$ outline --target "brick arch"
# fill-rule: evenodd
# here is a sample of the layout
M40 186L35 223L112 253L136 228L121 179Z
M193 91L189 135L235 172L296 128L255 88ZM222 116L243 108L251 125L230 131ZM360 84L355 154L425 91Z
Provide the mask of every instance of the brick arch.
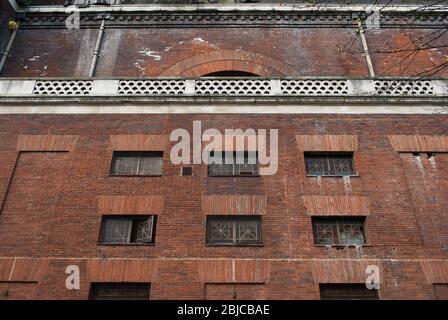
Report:
M238 50L218 50L204 53L187 58L173 65L159 74L159 76L168 77L176 76L191 77L199 77L213 72L228 71L232 70L237 71L243 71L253 73L263 77L276 76L289 76L298 75L298 71L289 65L277 59L256 53Z

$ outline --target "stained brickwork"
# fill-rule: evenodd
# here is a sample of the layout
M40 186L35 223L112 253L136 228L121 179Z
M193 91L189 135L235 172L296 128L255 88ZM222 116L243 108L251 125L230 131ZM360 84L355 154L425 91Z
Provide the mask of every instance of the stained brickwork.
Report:
M378 263L382 272L381 299L435 299L436 292L432 282L445 282L448 237L443 227L447 225L445 188L448 175L446 153L436 153L432 160L422 153L420 161L411 153L398 153L390 143L388 135L447 135L448 120L447 116L391 115L342 115L329 117L324 115L247 115L243 118L237 115L48 115L34 116L4 115L0 121L1 133L0 148L2 157L0 182L2 195L9 189L0 218L0 278L2 288L10 287L7 299L23 298L87 299L90 281L125 280L151 282L151 299L200 299L225 296L233 292L232 284L236 283L237 298L319 299L319 282L358 282L363 278L365 265ZM193 176L180 176L180 167L169 163L169 153L165 151L162 177L114 177L109 174L112 154L111 137L136 134L140 136L168 135L175 127L191 130L192 120L202 120L203 128L279 128L279 172L273 176L251 177L207 177L207 165L193 165ZM231 194L241 196L255 195L254 199L266 199L266 208L263 217L263 246L247 247L228 247L206 246L205 238L204 196L230 195L226 201L233 201ZM356 248L316 247L313 241L311 218L305 207L304 196L327 196L368 197L370 212L366 219L367 246ZM162 211L158 217L155 244L150 246L115 246L98 244L101 217L99 201L119 199L163 199ZM303 154L297 146L296 136L322 135L348 135L357 137L357 176L346 179L335 177L306 177ZM67 153L46 150L17 152L19 135L44 135L49 132L58 136L78 136L76 143ZM81 289L70 291L65 288L65 267L76 264L81 270ZM24 280L33 289L23 293ZM441 286L436 293L442 298L445 291ZM7 188L15 159L16 165L11 181ZM252 284L257 290L247 290Z

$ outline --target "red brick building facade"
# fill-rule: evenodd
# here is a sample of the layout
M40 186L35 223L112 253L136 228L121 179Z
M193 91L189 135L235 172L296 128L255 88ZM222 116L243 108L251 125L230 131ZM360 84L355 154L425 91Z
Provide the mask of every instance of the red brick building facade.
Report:
M380 299L448 299L448 132L446 67L448 35L441 31L448 18L447 11L411 12L393 8L383 11L381 29L369 29L365 7L357 6L318 10L298 5L194 6L194 10L175 5L93 6L81 9L80 28L66 29L67 9L61 6L37 7L18 6L15 17L8 1L2 0L2 50L11 42L0 76L0 299L88 299L95 284L147 284L149 299L322 299L326 286L365 285L367 266L378 266L380 287L377 293ZM275 175L247 176L211 176L206 164L191 164L191 175L182 174L184 165L174 165L170 159L172 130L183 128L192 133L193 121L201 121L202 129L278 129L278 171ZM241 216L256 217L261 225L260 243L248 245L219 245L207 243L207 218L218 215L231 218ZM104 216L153 216L153 243L112 244L101 241ZM363 244L318 243L312 224L320 219L363 221ZM163 152L160 175L114 175L114 152ZM353 167L350 174L310 174L305 157L316 155L350 154ZM68 265L80 268L80 289L68 289L66 283ZM3 31L11 17L20 24L15 30ZM205 82L200 77L215 74L229 76ZM229 83L234 76L251 74L262 78L241 78ZM412 51L420 44L425 50Z

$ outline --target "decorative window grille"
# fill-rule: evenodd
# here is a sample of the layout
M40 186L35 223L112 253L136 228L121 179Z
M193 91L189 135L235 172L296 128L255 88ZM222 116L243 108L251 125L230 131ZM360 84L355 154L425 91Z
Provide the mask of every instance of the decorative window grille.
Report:
M220 244L224 245L226 244L233 245L256 244L262 244L261 229L261 216L207 216L207 244Z
M113 156L111 173L114 175L126 175L149 176L158 176L162 175L163 152L152 152L114 152Z
M90 293L90 299L93 300L149 300L150 284L146 283L92 283Z
M365 284L320 284L320 295L322 300L379 300L378 290L374 289L368 289Z
M33 90L33 94L38 95L86 95L90 94L92 87L93 81L75 80L37 80Z
M315 79L295 80L291 80L281 80L281 92L285 95L339 95L347 95L349 91L348 85L346 80L319 80Z
M429 80L414 80L416 81L408 80L375 80L374 83L376 93L380 95L405 95L409 96L424 95L430 95L434 94L432 82Z
M240 79L231 80L229 79L218 79L214 80L210 79L197 80L195 93L198 95L269 95L271 90L269 80Z
M318 176L345 176L354 175L353 160L353 153L305 153L305 159L306 169L307 175Z
M258 160L257 152L226 152L210 152L209 157L208 172L209 176L259 176Z
M123 80L119 82L118 94L121 95L183 95L185 92L185 80L174 80L166 79L168 80L159 79L157 80Z
M110 244L146 244L154 242L155 216L104 216L102 222L100 240L101 243Z
M340 218L335 219L325 218L313 218L313 224L314 240L315 244L328 245L360 245L365 244L364 225L364 219Z

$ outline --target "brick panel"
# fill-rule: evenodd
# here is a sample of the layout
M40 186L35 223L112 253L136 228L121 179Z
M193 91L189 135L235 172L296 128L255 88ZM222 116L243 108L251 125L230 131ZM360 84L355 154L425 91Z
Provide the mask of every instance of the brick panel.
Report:
M110 137L110 144L112 149L116 151L161 151L165 150L169 142L169 136L159 135L114 135Z
M69 151L73 149L79 136L74 136L66 135L68 136L60 135L22 135L18 137L17 148L18 151Z
M15 261L12 272L10 280L13 281L38 281L42 279L46 274L48 268L49 260L45 259L34 259L20 258Z
M101 214L156 214L158 215L162 213L164 204L164 196L137 196L124 195L120 196L98 196L98 213Z
M211 260L207 261L199 261L199 279L205 283L264 283L269 280L270 266L269 262L261 261L230 260L229 260Z
M429 283L444 283L448 284L448 261L424 261L422 262L421 263L421 267L425 275L428 282Z
M400 152L448 152L448 136L439 136L417 135L392 135L388 137L390 142L394 150Z
M364 216L370 215L370 202L368 197L358 196L302 196L306 214L314 216L322 215L327 216L335 215L338 216L344 215L353 216L359 215Z
M207 196L202 196L202 210L203 214L212 215L262 215L266 214L266 210L267 198L264 196L247 196L225 195L211 195Z
M299 150L304 151L353 151L357 150L358 146L357 136L343 135L296 135L296 139Z
M87 271L88 279L92 282L152 282L156 280L158 262L156 261L121 260L113 260L104 259L100 260L89 260L87 263Z
M367 277L366 272L366 268L371 265L379 266L380 274L380 278L382 273L382 266L381 261L341 261L343 260L335 261L328 260L326 261L315 261L312 263L313 273L313 278L315 283L365 283Z

